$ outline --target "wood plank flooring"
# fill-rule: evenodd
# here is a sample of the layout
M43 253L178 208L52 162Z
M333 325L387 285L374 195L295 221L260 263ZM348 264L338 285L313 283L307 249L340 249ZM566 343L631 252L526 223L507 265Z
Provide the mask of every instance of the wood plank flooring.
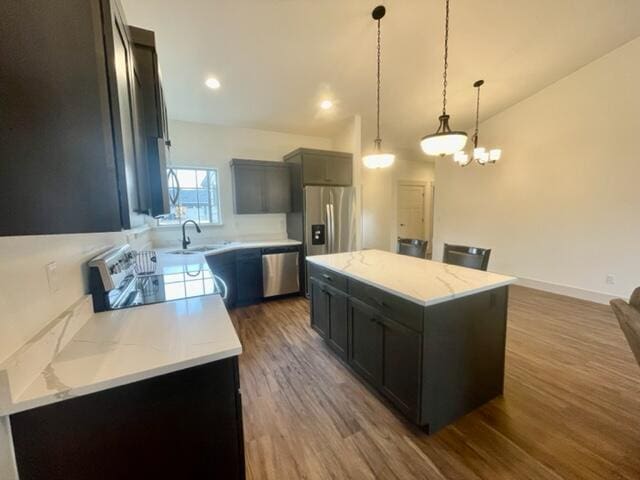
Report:
M363 385L333 355L309 325L308 302L303 298L279 300L232 311L232 317L237 326L244 348L240 363L248 479L635 479L640 479L640 371L609 307L520 287L512 287L510 299L504 396L494 400L430 437L412 425Z

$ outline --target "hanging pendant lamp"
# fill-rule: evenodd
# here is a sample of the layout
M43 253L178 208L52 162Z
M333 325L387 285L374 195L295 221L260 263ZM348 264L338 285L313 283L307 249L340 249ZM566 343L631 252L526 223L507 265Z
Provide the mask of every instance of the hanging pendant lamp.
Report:
M386 10L384 6L380 5L375 8L372 12L372 17L377 23L377 111L377 135L374 144L374 153L364 156L363 161L364 165L368 168L374 169L390 167L394 163L395 155L390 153L384 153L381 147L382 141L380 135L380 94L381 76L380 72L381 58L381 29L380 20L384 17Z
M480 97L480 87L484 84L484 80L478 80L472 85L477 89L476 108L475 129L473 137L473 151L469 154L462 151L456 152L454 155L454 161L459 165L463 167L468 165L472 160L476 160L481 165L485 165L489 163L493 164L500 159L502 153L501 149L491 149L488 151L483 147L479 147L479 119Z
M421 147L424 153L433 156L443 156L453 154L463 149L467 141L467 134L462 131L452 131L449 125L450 116L446 113L446 106L448 58L449 13L449 9L450 0L446 0L445 31L444 54L443 91L443 102L442 115L439 116L439 127L435 133L422 138L421 143Z

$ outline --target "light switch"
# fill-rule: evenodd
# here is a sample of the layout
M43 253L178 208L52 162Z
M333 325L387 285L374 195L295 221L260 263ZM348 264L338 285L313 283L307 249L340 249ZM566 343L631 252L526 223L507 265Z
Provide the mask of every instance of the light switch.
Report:
M56 293L59 289L59 282L57 270L57 264L55 261L46 265L47 278L49 290L50 293Z

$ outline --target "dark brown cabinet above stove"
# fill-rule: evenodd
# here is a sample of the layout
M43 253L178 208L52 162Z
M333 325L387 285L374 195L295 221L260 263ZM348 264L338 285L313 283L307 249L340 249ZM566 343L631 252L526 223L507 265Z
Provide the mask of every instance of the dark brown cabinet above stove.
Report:
M143 107L143 80L133 58L131 39L121 6L114 0L66 0L62 2L34 0L27 2L6 2L0 22L0 96L2 100L0 119L0 175L3 184L0 205L0 217L8 221L0 222L0 236L115 231L130 228L135 212L146 213L150 207L147 195L153 183L145 168L146 144L142 130L145 121Z

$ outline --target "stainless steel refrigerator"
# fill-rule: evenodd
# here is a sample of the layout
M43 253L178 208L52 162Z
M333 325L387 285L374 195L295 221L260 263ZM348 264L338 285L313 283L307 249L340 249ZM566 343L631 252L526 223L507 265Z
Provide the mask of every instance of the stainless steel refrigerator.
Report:
M356 190L352 187L318 186L305 186L302 191L302 202L297 202L299 207L288 216L289 235L302 241L305 256L347 252L355 249L357 222L355 215ZM306 289L308 282L304 281Z

